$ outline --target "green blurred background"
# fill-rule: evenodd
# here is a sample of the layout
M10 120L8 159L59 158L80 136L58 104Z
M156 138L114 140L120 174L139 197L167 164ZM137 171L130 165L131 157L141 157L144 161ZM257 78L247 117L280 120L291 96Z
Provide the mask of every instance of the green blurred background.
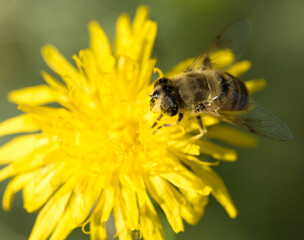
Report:
M248 48L244 55L244 59L249 59L253 63L251 71L244 75L243 79L266 78L268 85L266 89L255 95L255 99L286 122L295 135L291 142L278 142L259 138L260 145L255 149L238 149L239 157L236 163L222 163L216 170L224 180L239 211L239 216L233 220L228 217L224 210L215 200L211 199L204 216L197 226L186 226L185 232L177 235L177 239L304 239L304 184L304 159L303 155L304 131L303 123L304 109L303 105L304 97L304 0L280 0L274 1L256 0L236 0L232 1L222 0L167 0L142 1L104 0L51 0L0 0L0 121L18 114L17 108L6 100L6 93L14 89L44 83L39 71L47 68L40 55L40 48L49 42L54 45L69 59L82 48L86 48L88 44L87 22L92 19L99 21L112 41L115 36L115 22L120 12L126 12L133 16L137 6L143 4L150 6L152 20L158 21L158 34L153 54L158 60L157 66L165 71L182 59L198 55L225 26L239 19L248 18L253 22L253 34ZM18 194L12 210L8 212L0 211L0 239L26 239L30 234L36 215L26 213L22 206L21 194ZM71 235L68 239L88 239L78 230ZM166 228L166 237L172 239L172 232ZM7 181L0 185L1 198ZM1 145L9 138L1 138Z

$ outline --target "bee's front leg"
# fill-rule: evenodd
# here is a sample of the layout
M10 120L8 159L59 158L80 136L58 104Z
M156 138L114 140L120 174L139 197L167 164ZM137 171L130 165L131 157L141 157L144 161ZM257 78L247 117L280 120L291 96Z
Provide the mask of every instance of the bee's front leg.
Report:
M207 130L205 126L204 128L202 121L201 116L198 116L196 117L198 122L199 126L200 133L199 134L194 136L189 139L189 141L194 141L200 139L206 132L207 134Z
M154 124L150 127L153 128L156 126L163 116L163 114L160 114L156 121L155 120Z
M164 124L158 127L153 133L154 134L160 129L163 127L166 127L178 125L181 121L183 117L183 114L181 113L179 113L178 117L178 121L177 119L176 123L170 124ZM163 115L161 114L157 120L158 121L160 120ZM152 127L152 128L156 126L158 124L155 122Z

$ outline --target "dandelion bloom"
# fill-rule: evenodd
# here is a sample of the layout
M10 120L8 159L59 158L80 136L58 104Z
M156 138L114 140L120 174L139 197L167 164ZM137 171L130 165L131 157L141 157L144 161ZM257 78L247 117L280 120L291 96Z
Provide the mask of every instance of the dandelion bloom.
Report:
M9 95L9 100L17 104L24 113L0 123L0 136L22 133L0 148L0 164L7 164L0 172L0 180L11 178L3 197L3 207L6 211L11 208L15 192L22 190L25 209L29 212L40 211L37 218L29 239L65 239L74 228L89 226L85 229L92 239L105 239L110 234L115 234L106 230L106 224L110 216L114 215L116 234L120 239L132 239L135 230L143 239L163 239L162 227L154 205L158 204L163 211L174 232L184 231L183 219L190 224L196 224L202 216L211 193L232 218L236 217L237 211L222 180L211 167L221 161L236 161L236 152L232 149L215 144L212 140L223 141L232 145L250 147L256 144L255 138L228 126L218 125L219 121L207 116L202 118L209 131L201 140L194 142L188 141L189 135L198 129L195 122L190 119L178 126L163 129L156 134L152 133L151 126L157 116L149 111L149 103L148 96L151 90L150 80L157 60L151 58L151 53L156 35L157 27L156 23L148 19L148 11L146 7L139 7L132 23L126 14L121 15L117 22L117 34L113 51L104 32L96 22L89 23L90 47L80 51L78 56L72 56L76 66L71 64L52 46L45 46L42 50L42 54L47 64L62 80L58 80L46 72L41 73L47 84L13 91ZM237 76L249 69L250 63L245 60L236 64L228 71ZM264 80L248 81L247 85L250 91L256 90L264 85ZM173 69L171 73L184 67L188 62L184 61ZM202 161L201 156L211 156L215 161Z

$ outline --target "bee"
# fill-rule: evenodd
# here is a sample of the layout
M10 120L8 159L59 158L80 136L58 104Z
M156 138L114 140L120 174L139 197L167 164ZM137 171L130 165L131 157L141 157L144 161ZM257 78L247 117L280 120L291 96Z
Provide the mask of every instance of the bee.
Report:
M247 20L241 20L229 26L216 37L214 41L210 44L206 51L196 58L186 71L175 75L171 77L163 77L155 81L152 95L150 95L150 107L152 112L160 113L158 118L151 128L155 128L160 120L164 115L173 116L178 115L177 123L171 124L164 124L156 128L155 133L162 127L166 127L179 124L186 113L197 118L199 126L200 134L193 138L197 139L201 137L208 131L203 127L201 116L205 114L241 128L246 129L252 133L260 135L275 140L285 141L292 139L292 134L288 127L273 114L257 103L248 95L248 90L243 81L223 70L213 68L217 60L212 58L212 54L221 51L233 53L233 62L237 61L247 46L251 32L251 23Z

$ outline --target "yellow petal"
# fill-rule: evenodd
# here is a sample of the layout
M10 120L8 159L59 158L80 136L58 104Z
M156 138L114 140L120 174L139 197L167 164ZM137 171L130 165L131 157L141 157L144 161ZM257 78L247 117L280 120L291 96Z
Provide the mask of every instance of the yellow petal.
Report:
M103 189L103 191L99 200L99 204L97 209L96 211L100 212L101 218L100 216L101 222L106 222L109 218L114 206L115 200L115 190L114 186L111 186L111 185Z
M122 185L127 186L137 193L138 198L138 202L139 206L142 206L145 202L145 196L146 188L145 183L143 177L143 173L134 172L130 172L132 173L121 175L120 177L120 181Z
M14 175L15 175L14 167L11 165L9 165L5 167L0 170L0 181L2 181Z
M134 18L132 27L135 34L141 34L141 32L140 30L142 29L143 25L147 19L149 14L149 11L147 7L145 6L141 6L137 8L136 13Z
M120 16L117 22L117 33L116 50L115 55L127 57L141 64L148 60L149 60L154 42L156 34L157 27L156 23L150 20L147 20L148 13L148 9L145 7L139 7L136 14L132 27L130 25L130 21L128 16L124 14Z
M64 106L68 106L67 103L70 99L69 98L69 93L67 87L58 81L52 76L44 71L42 71L41 74L44 79L56 93L57 95L56 101L57 101Z
M97 85L100 80L99 70L100 71L102 71L101 67L105 67L105 63L101 63L101 66L98 66L96 57L94 53L91 49L86 49L84 50L80 50L79 55L79 57L76 55L73 56L74 61L75 61L78 68L82 75L87 79L89 87L89 91L87 92L93 93L98 90L97 89ZM105 62L109 63L109 60Z
M220 121L217 119L213 117L207 115L203 115L205 116L202 116L202 122L204 126L209 127L207 126L212 126L219 123Z
M265 88L266 84L266 83L265 79L257 79L253 80L250 80L245 82L245 84L249 92L249 94L252 94L264 88Z
M150 61L145 61L142 66L141 73L140 71L139 78L136 87L138 92L142 89L149 86L151 77L152 76L152 72L154 67L156 63L156 60L148 60Z
M185 168L184 168L180 165L175 165L177 166L173 168L175 170L170 172L168 171L163 172L165 173L160 173L160 177L161 176L167 180L173 185L180 189L195 191L199 194L204 195L209 195L210 191L210 189L208 186L204 185L202 181L196 176L190 172Z
M118 194L116 197L116 200L113 212L115 220L116 234L119 238L120 239L132 240L133 239L132 234L132 232L129 227L128 222L125 215L124 203Z
M215 53L211 55L211 59L213 66L214 69L223 69L228 66L233 62L234 58L234 57L233 53L229 50L224 50L216 52ZM243 60L232 65L227 71L229 73L236 77L240 76L249 70L251 66L251 62L247 60ZM189 58L182 61L175 66L166 73L166 76L172 76L179 73L183 72L194 62L195 58Z
M227 126L223 125L218 125L208 129L208 133L205 135L209 138L217 139L235 146L242 147L252 148L257 146L258 142L256 138L253 135L239 130L234 127Z
M172 205L170 201L165 201L167 202L163 202L163 204L158 203L164 212L168 221L171 226L173 231L176 233L184 231L184 226L182 218L181 208L177 205L176 204ZM175 191L177 195L178 194L176 189L172 190Z
M210 56L210 61L214 69L223 69L227 67L231 64L232 64L235 58L234 54L233 53L230 49L225 49L212 53Z
M251 62L247 60L242 60L244 61L240 61L232 65L227 71L227 72L236 77L238 77L245 73L246 72L251 68Z
M108 40L106 35L102 29L97 22L93 21L89 23L90 41L90 46L92 50L96 60L97 65L97 69L100 69L101 72L109 72L113 71L115 60L111 54L111 48Z
M183 222L181 217L180 206L184 204L184 200L182 196L173 186L168 184L167 181L157 176L154 176L147 179L147 186L150 194L156 201L160 206L164 212L174 232L178 233L179 232L184 230Z
M28 135L25 135L16 137L12 140L4 145L0 147L0 164L10 163L11 162L19 160L23 158L32 152L36 149L46 145L49 143L49 138L44 136L40 134L32 134ZM15 150L18 149L18 151Z
M97 215L98 214L94 214L93 218L90 222L90 238L93 240L100 240L107 239L107 235L105 225L100 219Z
M52 147L47 145L38 148L34 150L30 153L25 156L25 157L18 159L11 164L4 168L0 170L0 179L2 180L9 177L20 173L29 172L34 170L40 167L44 164L44 158L52 148Z
M141 233L143 234L143 238L146 239L156 240L160 240L164 239L161 223L158 217L153 205L150 200L148 196L146 194L146 199L145 204L140 209L140 217Z
M138 222L139 214L138 209L137 200L135 192L130 189L124 187L124 188L121 189L123 202L124 200L125 202L125 208L126 218L128 222L128 224L131 230L133 231L138 229Z
M199 144L200 148L200 152L204 154L209 155L218 160L227 161L234 161L237 159L237 155L235 150L229 148L223 147L219 145L203 140L196 142Z
M51 69L61 76L61 78L65 81L67 85L72 87L73 88L79 88L81 89L87 86L84 86L84 84L83 80L77 70L64 58L56 48L50 45L47 45L42 48L41 52L43 57L45 61Z
M200 154L200 147L198 145L194 144L190 144L189 141L187 141L188 143L183 147L182 152L186 154L197 156ZM181 141L180 142L181 144Z
M27 173L19 175L11 180L8 185L4 193L2 204L3 209L7 211L11 209L14 197L15 194L22 189L27 182L31 179L32 179L35 174L36 173Z
M237 215L237 211L235 206L227 190L227 189L219 175L214 172L210 167L203 166L191 165L192 169L196 174L202 178L204 182L212 188L212 194L217 200L225 209L228 214L231 218L235 218Z
M56 101L56 96L54 91L48 86L44 85L39 85L41 86L37 86L24 88L17 90L11 91L8 96L8 97L10 101L19 104L21 104L38 105L45 104Z
M90 176L82 175L82 177L85 181L81 179L77 179L77 183L73 178L73 182L78 185L77 188L74 187L73 193L64 214L63 214L50 239L52 240L59 239L65 239L70 233L74 229L82 224L86 219L90 213L99 196L100 192L99 184L96 184L97 180L98 180L96 175Z
M90 47L95 53L100 55L99 57L103 58L106 55L110 55L111 53L111 48L108 39L106 35L98 23L99 22L93 21L92 20L89 24L89 29L91 36L90 41L91 39L90 46Z
M23 190L24 208L29 212L35 211L41 207L54 193L56 191L59 189L64 192L60 187L69 179L70 179L76 168L75 166L75 162L63 164L64 160L63 158L61 161L55 164L48 165L43 168L39 169L39 172L36 172L36 174L31 181L28 181ZM65 192L68 192L70 189L65 188Z
M32 178L31 181L28 181L23 190L23 194L24 208L29 212L33 212L37 210L46 202L62 183L62 181L58 181L58 176L56 179L56 171L60 171L60 167L55 165L50 165L40 169L40 171L36 173L35 177ZM66 172L61 172L61 174L69 174ZM66 178L70 175L67 175Z
M34 123L31 116L27 114L22 114L24 115L21 115L11 118L0 123L0 137L3 136L11 134L21 133L34 132L40 130Z
M186 163L191 162L195 162L197 164L207 166L215 166L219 165L219 161L207 161L207 160L205 161L203 157L200 156L198 157L193 156L189 155L182 155L179 157L181 161L187 165L189 165Z
M186 154L197 156L200 154L200 147L198 145L189 143L189 141L187 140L183 141L179 141L173 140L175 141L170 141L169 140L168 145L172 151L178 150L177 149Z
M141 59L141 63L143 64L150 59L150 58L154 44L157 32L157 23L149 20L147 21L146 21L140 34L144 34L142 35L146 37L143 39L142 54ZM155 60L151 60L155 62L157 61ZM148 79L150 79L149 77Z
M30 236L28 240L44 240L48 238L58 223L60 221L71 196L71 192L69 192L64 195L60 196L57 194L52 198L47 203L38 214L36 221Z
M205 210L205 206L207 205L209 197L207 196L198 195L198 193L195 197L195 200L189 198L188 194L183 191L182 192L185 197L187 197L188 202L184 205L181 206L181 213L183 217L187 223L193 225L197 224L203 215Z
M117 34L115 45L115 55L118 56L126 55L127 51L128 53L127 47L129 43L131 36L132 33L130 19L128 15L126 14L121 14L118 19L116 25L116 36Z

